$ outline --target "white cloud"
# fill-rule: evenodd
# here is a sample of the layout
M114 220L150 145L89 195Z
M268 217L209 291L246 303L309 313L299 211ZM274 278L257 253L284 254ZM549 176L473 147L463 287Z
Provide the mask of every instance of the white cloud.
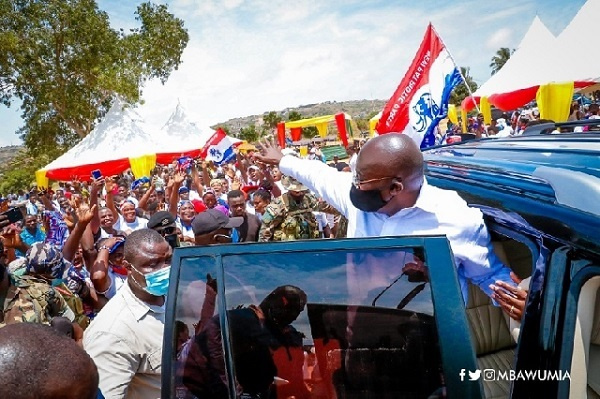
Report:
M535 8L542 8L547 15L564 13L566 8L578 9L583 1L552 6L540 0L521 0L517 6L507 5L505 0L447 2L439 0L428 2L365 2L361 0L334 0L322 2L305 0L170 0L169 10L184 20L190 34L190 41L183 55L183 63L164 86L157 82L149 82L144 91L145 104L141 111L153 124L162 125L180 100L192 118L203 127L237 117L327 100L388 99L402 78L418 47L428 22L432 21L459 66L469 66L473 77L480 83L490 77L489 63L494 50L502 46L515 48L535 15ZM115 0L99 0L100 8L107 10L115 27L134 24L135 3ZM1 109L0 116L5 120Z
M486 48L492 50L496 50L502 47L506 47L512 42L512 30L507 28L502 28L497 31L489 37L489 38L486 42Z

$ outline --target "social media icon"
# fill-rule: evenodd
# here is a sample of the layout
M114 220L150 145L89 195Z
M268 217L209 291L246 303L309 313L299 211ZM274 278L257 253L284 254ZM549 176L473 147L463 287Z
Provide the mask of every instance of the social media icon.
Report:
M495 379L495 370L493 369L486 369L485 368L483 377L485 381L494 381Z
M460 373L459 371L459 376L462 382L463 381L464 381L465 376L466 372L465 374L465 369L461 369Z
M470 381L474 381L479 379L481 375L481 370L477 369L475 372L471 372L471 371L468 372Z

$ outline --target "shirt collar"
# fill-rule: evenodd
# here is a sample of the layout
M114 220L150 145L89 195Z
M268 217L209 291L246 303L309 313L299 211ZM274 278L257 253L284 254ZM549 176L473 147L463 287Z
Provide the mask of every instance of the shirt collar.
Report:
M159 313L165 313L160 311L159 311L157 307L151 307L147 304L134 295L129 286L129 282L127 280L122 288L121 286L121 290L123 290L123 295L129 308L130 308L133 314L137 321L141 320L148 312Z
M420 190L419 195L415 203L412 208L418 208L426 212L431 213L435 213L438 207L437 206L436 195L432 191L433 188L427 182L425 176L423 179L423 183Z

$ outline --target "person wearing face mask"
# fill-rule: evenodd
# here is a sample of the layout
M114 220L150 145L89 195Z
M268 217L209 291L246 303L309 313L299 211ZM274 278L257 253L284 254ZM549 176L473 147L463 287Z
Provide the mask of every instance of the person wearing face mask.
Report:
M84 347L97 366L100 378L99 386L106 399L117 398L161 398L161 366L166 296L169 286L170 265L173 249L157 231L149 229L136 230L129 235L124 245L124 264L128 271L127 282L99 313L84 334Z
M498 280L514 285L510 277L510 269L501 263L493 251L489 233L486 228L480 210L471 207L455 192L430 186L424 176L424 162L422 153L410 137L403 134L385 134L369 140L360 151L356 160L356 169L353 174L340 172L320 162L304 160L290 156L283 156L280 149L272 142L264 142L261 156L257 154L256 159L267 164L279 165L282 172L296 178L338 210L348 219L347 237L405 236L437 234L446 234L452 248L465 303L467 299L467 279L476 284L487 294L491 296L493 292L489 286ZM405 272L423 280L427 279L427 266L420 263L406 266Z

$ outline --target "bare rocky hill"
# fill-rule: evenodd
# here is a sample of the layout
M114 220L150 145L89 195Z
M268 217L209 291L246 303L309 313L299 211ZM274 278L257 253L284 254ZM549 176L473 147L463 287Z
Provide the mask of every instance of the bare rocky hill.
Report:
M262 115L254 115L236 118L218 124L212 127L221 126L227 127L232 134L253 124L259 127L263 123L262 119L264 115L272 111L276 112L285 120L287 120L287 116L290 112L295 111L299 113L305 118L335 114L341 112L345 112L355 119L367 119L371 114L381 111L385 105L386 100L355 100L351 101L345 101L341 102L331 101L320 103L301 105L297 107L293 107L278 111L274 110L266 110Z
M23 147L21 146L8 146L4 147L0 147L0 169L5 165L7 165L17 154Z

